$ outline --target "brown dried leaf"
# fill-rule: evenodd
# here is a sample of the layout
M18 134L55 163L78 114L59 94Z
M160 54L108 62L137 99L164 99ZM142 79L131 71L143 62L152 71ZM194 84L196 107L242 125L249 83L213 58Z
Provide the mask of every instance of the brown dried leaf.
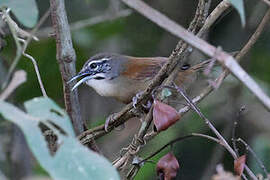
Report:
M241 176L243 172L245 166L246 160L246 155L243 155L241 156L237 159L234 161L234 170L237 175Z
M156 171L158 175L164 177L164 180L170 180L176 177L179 168L179 164L175 156L170 152L161 158L158 162L156 167Z
M180 117L177 111L172 107L168 105L157 100L154 100L153 113L153 118L155 129L155 131L159 132L165 130L175 123L177 121L181 118Z

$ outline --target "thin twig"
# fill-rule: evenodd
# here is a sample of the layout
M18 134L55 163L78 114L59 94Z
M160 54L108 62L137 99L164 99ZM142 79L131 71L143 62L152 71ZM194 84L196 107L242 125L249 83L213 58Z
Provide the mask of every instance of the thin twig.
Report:
M197 114L204 120L207 125L218 138L221 142L223 145L228 151L232 156L235 159L237 159L237 156L235 152L234 151L223 137L212 124L204 115L200 110L192 101L180 87L176 87L178 92L183 96L186 101ZM251 170L245 165L245 169L250 177L253 179L257 180L257 178Z
M256 154L252 148L241 138L238 138L237 141L243 143L246 148L246 150L250 152L255 159L256 161L259 165L265 174L267 178L269 175L269 174L266 168L263 163L260 159Z
M109 13L104 15L93 17L75 22L70 24L70 30L73 31L78 30L83 28L92 26L103 22L115 20L120 18L129 16L132 12L130 9L126 9L115 13ZM52 32L54 31L52 27L41 28L37 33L37 36L40 38L47 38L52 36L49 36L50 32Z
M7 75L6 80L3 84L2 88L5 88L6 84L9 80L11 75L19 61L22 55L27 56L25 57L30 58L33 63L41 90L44 97L47 97L47 95L43 84L41 80L40 74L38 69L37 64L33 57L28 54L25 53L27 47L31 40L33 39L37 40L37 39L34 35L35 33L39 28L45 21L48 18L49 14L49 10L46 11L46 12L39 21L38 23L33 30L29 33L19 28L15 21L12 20L8 13L4 14L4 17L3 17L10 25L9 27L16 43L17 49L19 52L19 54L16 53L16 56L12 63L12 64L10 67ZM23 45L20 44L20 42L23 42ZM26 40L22 39L22 38L27 38ZM18 37L19 34L20 36L21 38ZM17 33L20 32L20 34ZM18 41L18 45L17 43Z
M42 82L38 66L36 61L32 56L28 54L23 51L22 55L23 53L23 55L31 60L34 66L34 67L38 80L43 96L47 98L48 97L44 86Z
M200 37L204 36L204 35L210 28L219 17L231 6L230 2L226 0L223 0L223 1L216 6L216 7L207 18L205 21L205 22L203 26L198 33L197 36Z
M220 144L220 141L218 139L211 136L209 136L204 134L196 133L192 133L192 134L176 138L177 139L172 140L160 148L152 154L142 160L143 161L138 162L138 164L141 164L147 161L156 155L169 146L173 145L177 142L178 142L194 137L202 137L208 139L217 143Z
M128 162L132 160L133 156L139 152L141 145L144 145L145 143L143 139L148 129L149 128L153 118L153 105L142 123L138 133L139 134L135 135L131 143L127 149L127 151L124 156L115 161L114 166L115 167L118 169L123 169L128 163Z
M18 37L14 26L14 22L16 24L11 18L9 15L9 13L10 9L6 10L7 9L2 9L3 14L2 16L3 20L7 22L8 25L14 40L16 45L16 55L9 69L5 80L3 84L2 85L1 89L4 89L7 85L11 76L11 75L15 69L15 68L18 63L21 56L22 50L21 44L20 43L18 39Z
M239 153L236 143L236 131L239 119L240 119L241 114L241 110L242 108L238 111L240 112L237 112L236 118L233 119L235 119L233 123L232 134L232 142L233 148L237 156L238 157L239 157Z

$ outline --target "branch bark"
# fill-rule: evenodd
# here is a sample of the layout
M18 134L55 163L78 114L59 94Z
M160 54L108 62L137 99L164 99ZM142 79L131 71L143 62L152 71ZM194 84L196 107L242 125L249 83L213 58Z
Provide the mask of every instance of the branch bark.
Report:
M64 0L50 0L51 12L51 17L55 34L57 53L57 58L59 65L63 82L63 87L65 104L66 110L71 119L74 129L76 134L79 134L83 132L85 123L82 121L78 97L78 94L76 90L71 93L71 87L75 84L67 84L67 82L70 78L76 74L75 64L76 58L75 52L73 48L70 31L66 13L65 9Z

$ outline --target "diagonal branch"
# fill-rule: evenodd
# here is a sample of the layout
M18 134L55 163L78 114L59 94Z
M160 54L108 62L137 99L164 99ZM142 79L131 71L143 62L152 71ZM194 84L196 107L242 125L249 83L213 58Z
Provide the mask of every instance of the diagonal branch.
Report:
M65 9L64 0L50 0L51 12L51 17L55 33L56 44L57 48L57 58L59 65L63 82L64 98L65 102L66 110L70 117L76 134L83 132L84 128L84 122L82 121L77 91L72 91L75 93L71 93L71 88L74 84L67 84L67 82L71 77L75 75L76 71L75 66L76 56L73 47L67 17Z

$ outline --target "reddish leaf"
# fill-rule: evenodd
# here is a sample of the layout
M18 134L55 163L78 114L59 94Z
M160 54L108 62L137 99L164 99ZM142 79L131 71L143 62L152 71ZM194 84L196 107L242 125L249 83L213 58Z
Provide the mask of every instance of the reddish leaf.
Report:
M161 158L158 162L156 167L156 171L158 175L163 177L165 178L161 178L165 180L170 180L176 177L179 168L179 164L175 156L170 152Z
M241 156L237 159L234 161L234 170L237 175L241 176L243 172L245 165L246 159L246 155L243 155Z
M157 100L154 100L153 113L153 118L155 129L157 132L165 130L172 125L177 121L181 118L180 117L177 111L172 107L168 105Z

